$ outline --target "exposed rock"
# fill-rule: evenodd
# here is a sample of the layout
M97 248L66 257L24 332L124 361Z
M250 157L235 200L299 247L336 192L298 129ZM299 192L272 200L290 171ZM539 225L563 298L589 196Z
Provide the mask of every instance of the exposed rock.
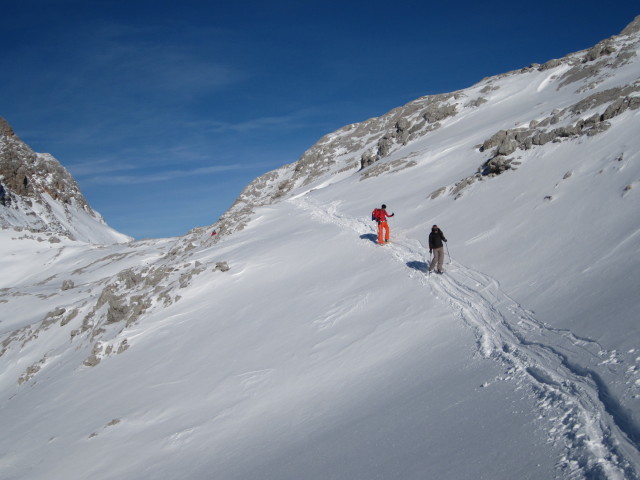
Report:
M0 116L0 136L14 137L16 135L15 134L12 128L9 124L4 118Z
M518 147L518 142L514 139L509 139L507 138L499 145L496 152L498 156L505 156L509 155L514 152Z
M635 97L630 97L620 98L616 100L611 104L610 104L602 115L601 120L602 121L608 120L617 116L621 114L628 109L634 110L640 107L640 97L633 96Z
M539 71L543 71L555 68L561 65L562 61L558 59L553 59L548 61L541 65L538 69Z
M365 180L369 178L375 177L387 173L398 172L407 168L410 168L417 165L416 161L403 158L378 164L361 174L360 181Z
M640 15L636 16L634 20L626 27L621 31L620 35L631 35L635 33L640 32Z
M101 362L102 346L100 343L94 345L92 353L89 356L83 363L86 366L91 367L95 367Z
M0 175L4 189L17 195L29 197L33 200L39 200L42 194L47 194L56 200L64 204L75 203L83 208L90 209L76 182L66 169L50 155L44 154L37 154L24 144L14 135L0 137ZM5 126L4 130L11 129Z
M448 187L442 187L432 192L429 196L429 198L433 200L437 198L446 192L447 188Z
M7 207L11 206L11 198L8 191L4 188L4 187L0 182L0 205Z
M18 380L18 384L21 385L27 382L39 372L41 368L45 361L45 359L28 367L24 373L20 376Z
M129 347L129 345L127 339L123 339L118 348L116 352L118 354L120 354L127 350Z
M632 96L633 92L640 91L640 85L631 85L621 88L610 89L590 96L578 102L569 108L561 110L554 110L549 117L541 121L531 121L529 129L500 130L484 142L478 149L482 152L494 149L489 161L483 166L483 171L491 173L500 173L502 166L500 162L489 163L492 158L511 155L518 149L527 150L533 147L582 135L592 136L607 130L610 126L609 120L621 114L628 109L635 109L640 108L640 97ZM572 125L561 126L551 130L544 127L560 123L568 114L577 117L586 111L590 111L610 101L603 114L596 113L585 119L580 118Z
M397 133L396 137L399 143L406 145L410 135L411 123L405 118L400 118L396 124Z
M206 270L202 265L192 268L188 268L188 270L180 275L179 284L180 288L185 288L189 285L191 281L194 276L198 275Z
M215 266L214 272L215 271L217 271L226 272L230 270L230 267L229 267L227 262L217 262Z
M66 325L75 318L78 314L78 309L73 309L72 311L61 320L60 325L62 327Z
M495 147L501 144L508 136L508 132L505 130L501 130L496 133L490 138L484 142L480 148L480 151L483 152Z
M360 165L361 165L361 169L363 169L371 165L377 161L377 155L373 153L370 152L362 154Z
M457 108L455 104L452 105L448 104L444 105L440 105L436 104L429 107L423 114L423 118L429 123L434 123L439 122L449 117L454 116L457 112Z
M62 165L49 154L36 153L17 137L6 120L0 118L0 227L23 228L35 232L44 232L55 235L49 237L49 242L57 243L62 236L73 240L79 232L74 226L74 219L80 211L105 229L82 229L81 240L100 242L111 238L115 241L128 241L127 237L111 230L105 224L101 216L92 210L80 190L76 181Z
M492 91L498 90L500 87L493 85L488 85L484 87L483 88L480 92L484 94L490 93Z
M583 63L590 62L595 60L601 57L613 54L616 50L609 40L607 40L599 43L587 51L586 55L583 59Z
M450 193L457 199L462 195L462 190L474 183L479 178L475 176L470 176L456 183L454 187Z
M511 165L514 159L509 159L504 156L500 155L490 159L483 165L481 170L481 174L485 176L492 175L498 175L512 168Z
M381 158L386 157L389 153L394 142L394 136L390 135L384 135L378 142L377 158Z
M465 108L476 108L483 104L488 102L485 98L481 97L478 98L469 102L465 105Z
M53 311L48 313L47 316L47 318L57 317L62 316L65 312L66 314L66 309L63 307L59 307Z
M608 104L615 102L632 95L636 92L640 92L640 84L632 84L624 87L621 87L605 90L589 96L570 107L569 111L575 115L580 115L584 112L592 110L602 105ZM635 108L638 108L637 100L634 102L630 102L630 107L635 103Z

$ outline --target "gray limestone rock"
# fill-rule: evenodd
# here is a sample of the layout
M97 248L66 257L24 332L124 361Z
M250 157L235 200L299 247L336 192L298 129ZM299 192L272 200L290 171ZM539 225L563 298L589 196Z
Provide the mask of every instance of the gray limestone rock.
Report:
M217 262L215 266L214 272L215 271L217 271L226 272L230 270L230 268L227 262Z
M639 15L634 18L634 19L626 28L621 31L620 35L631 35L635 33L640 32L640 15Z

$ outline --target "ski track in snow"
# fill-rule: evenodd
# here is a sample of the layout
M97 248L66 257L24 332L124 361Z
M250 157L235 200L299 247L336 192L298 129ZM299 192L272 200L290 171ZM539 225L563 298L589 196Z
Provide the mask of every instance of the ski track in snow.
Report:
M545 425L549 440L562 448L563 454L557 464L563 479L639 479L640 453L640 428L610 392L605 382L596 371L580 363L580 359L591 359L602 364L616 352L606 352L597 342L587 338L581 338L566 330L553 328L537 320L533 315L506 294L495 279L455 262L446 265L444 275L428 274L428 250L417 240L392 236L392 245L381 247L371 244L377 241L377 233L372 233L372 223L367 219L349 217L338 213L339 200L326 206L317 205L304 196L298 196L288 201L321 222L330 223L355 232L373 248L382 248L382 254L389 254L409 270L409 275L419 280L436 298L447 303L455 314L473 331L477 340L478 352L482 357L500 362L504 367L507 374L495 380L510 380L533 396L539 408L539 422Z

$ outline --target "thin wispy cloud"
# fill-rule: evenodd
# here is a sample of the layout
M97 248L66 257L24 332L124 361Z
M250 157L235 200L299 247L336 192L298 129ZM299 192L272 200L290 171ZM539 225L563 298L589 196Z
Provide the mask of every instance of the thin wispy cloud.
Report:
M192 169L177 169L151 173L147 172L140 172L135 175L103 175L90 177L85 179L85 183L102 184L112 184L127 185L156 183L175 180L180 178L191 177L201 177L233 171L238 171L257 167L255 164L230 164L226 165L217 165Z
M77 178L85 177L89 175L102 174L131 170L135 170L140 167L133 164L115 161L110 158L104 158L102 159L90 159L85 162L68 164L67 169Z
M145 25L136 27L112 23L78 25L72 32L58 31L54 42L33 49L27 41L0 63L4 70L20 73L38 65L42 67L36 76L28 76L19 83L11 77L7 78L17 91L26 88L40 96L29 96L29 100L35 102L59 118L69 114L96 119L103 117L114 118L129 111L134 115L155 115L158 110L179 107L207 96L214 95L243 83L250 75L236 64L217 52L224 50L225 40L222 32L212 29L197 34L185 25L170 22L162 25Z
M190 98L206 93L211 94L236 83L243 81L247 76L233 66L209 57L206 51L194 50L191 46L156 44L116 42L112 41L106 46L110 51L86 66L90 73L108 69L108 81L115 81L118 87L126 92L138 92L144 95L163 94L172 94L166 100Z
M303 109L279 116L268 116L260 117L238 122L207 121L203 126L208 132L217 133L235 132L242 133L261 130L268 131L278 130L279 131L305 128L311 125L318 124L318 121L322 121L326 109Z

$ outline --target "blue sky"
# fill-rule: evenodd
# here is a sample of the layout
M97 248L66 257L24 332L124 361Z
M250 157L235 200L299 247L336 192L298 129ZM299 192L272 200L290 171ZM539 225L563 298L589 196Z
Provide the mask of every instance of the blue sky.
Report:
M136 238L178 236L197 226L212 224L231 204L245 185L261 174L295 160L325 134L351 123L364 121L424 95L448 92L471 86L484 78L584 49L621 31L640 11L636 1L521 2L330 1L216 1L0 0L0 113L35 151L51 153L74 175L89 202L113 228Z

